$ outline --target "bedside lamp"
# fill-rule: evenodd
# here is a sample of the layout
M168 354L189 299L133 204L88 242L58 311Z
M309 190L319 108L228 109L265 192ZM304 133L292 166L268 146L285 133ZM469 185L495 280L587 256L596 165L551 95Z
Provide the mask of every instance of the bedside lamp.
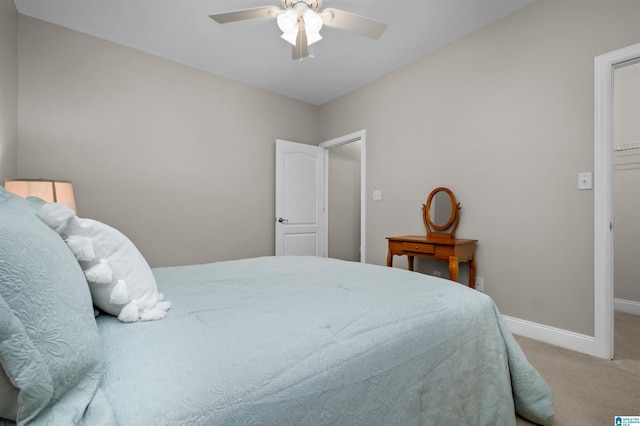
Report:
M76 212L76 207L72 185L70 181L61 180L39 179L7 179L5 182L5 189L10 192L25 198L32 196L40 198L47 202L58 202L66 205Z

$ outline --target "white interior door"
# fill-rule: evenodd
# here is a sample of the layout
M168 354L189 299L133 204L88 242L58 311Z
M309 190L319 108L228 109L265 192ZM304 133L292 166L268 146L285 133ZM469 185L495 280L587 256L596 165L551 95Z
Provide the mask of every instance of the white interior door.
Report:
M316 146L280 140L276 140L275 225L275 256L291 255L326 256L324 244L324 230L326 226L324 214L324 149Z

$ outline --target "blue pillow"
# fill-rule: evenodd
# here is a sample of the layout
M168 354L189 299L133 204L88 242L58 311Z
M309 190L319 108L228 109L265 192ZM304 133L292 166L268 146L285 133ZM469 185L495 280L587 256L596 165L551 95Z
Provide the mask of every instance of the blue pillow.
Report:
M94 318L91 298L85 277L75 258L59 235L40 220L35 213L40 204L32 200L26 200L9 193L0 187L0 361L13 385L19 389L17 416L17 423L68 424L81 423L87 409L99 388L101 376L101 354L97 326Z

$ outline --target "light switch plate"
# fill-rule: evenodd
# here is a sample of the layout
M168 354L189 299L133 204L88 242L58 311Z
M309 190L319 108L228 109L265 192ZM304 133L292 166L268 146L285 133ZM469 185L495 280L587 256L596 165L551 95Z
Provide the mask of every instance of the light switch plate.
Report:
M581 190L588 190L592 189L592 173L590 172L583 172L578 174L578 189Z

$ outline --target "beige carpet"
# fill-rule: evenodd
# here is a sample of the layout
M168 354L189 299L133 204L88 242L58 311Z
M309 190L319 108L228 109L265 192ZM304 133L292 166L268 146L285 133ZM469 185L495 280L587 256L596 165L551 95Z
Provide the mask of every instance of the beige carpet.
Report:
M515 336L532 365L539 371L554 392L554 426L571 426L575 425L594 426L614 425L614 416L640 416L640 317L623 313L615 312L615 359L611 361L596 358L519 336ZM516 424L523 426L533 424L519 417Z

